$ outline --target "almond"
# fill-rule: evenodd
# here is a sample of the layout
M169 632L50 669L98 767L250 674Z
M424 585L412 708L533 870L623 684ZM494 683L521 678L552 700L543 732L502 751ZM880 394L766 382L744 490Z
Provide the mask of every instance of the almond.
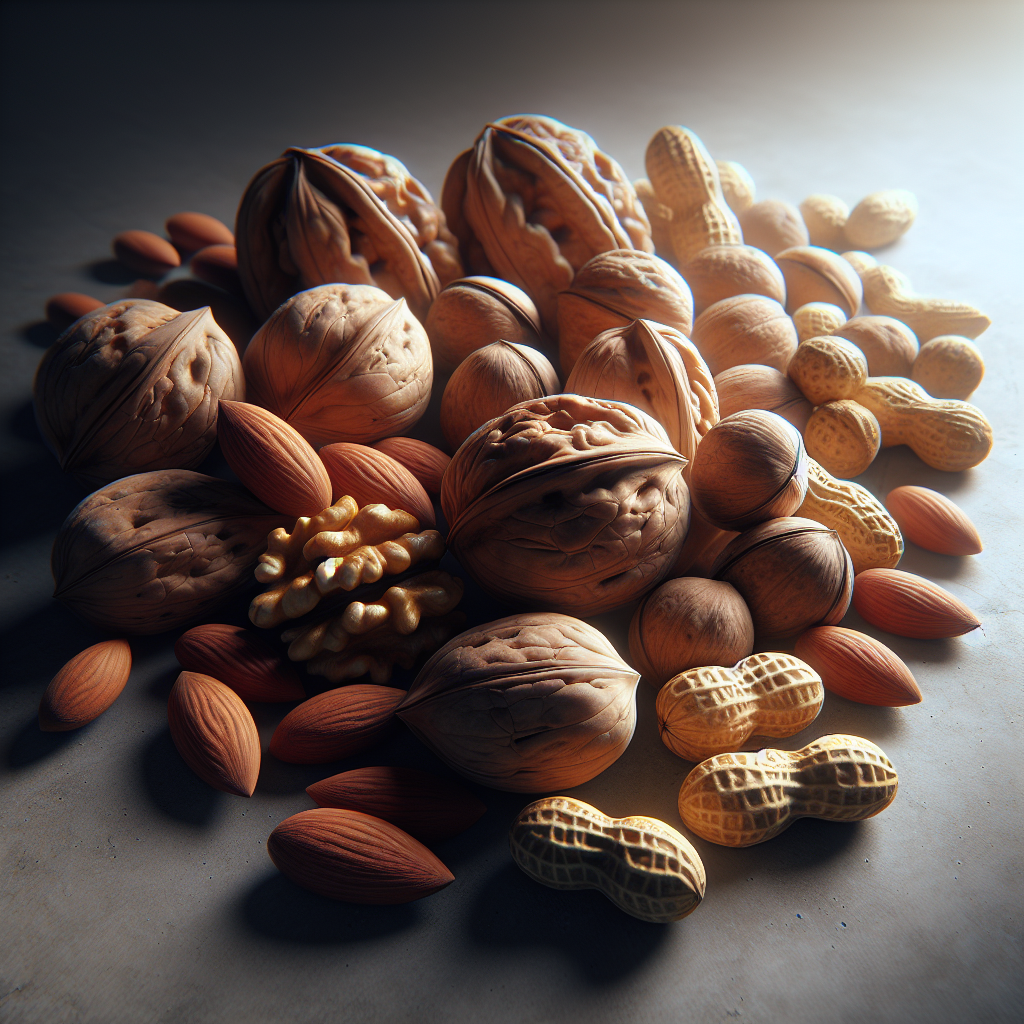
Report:
M436 842L458 835L476 822L486 812L486 806L461 784L440 778L430 773L403 767L366 767L338 774L307 787L306 792L320 806L356 810L388 821L423 842Z
M242 287L237 268L237 250L233 244L219 244L208 246L195 253L189 266L194 276L202 281L222 289L237 296L243 296Z
M235 240L234 235L230 228L218 219L207 214L195 212L182 212L169 217L165 224L168 235L173 243L184 251L193 252L212 245L234 245Z
M115 236L112 245L115 256L123 265L134 272L148 276L158 277L181 265L180 255L171 243L152 232L141 230L128 230Z
M132 659L130 646L126 640L117 639L102 642L88 648L72 658L57 672L47 687L39 705L39 725L41 730L48 732L66 731L78 728L94 720L111 706L122 691L130 674Z
M72 292L65 292L53 296L47 300L45 308L46 320L57 330L62 332L88 313L105 305L102 301L82 293Z
M263 702L287 702L304 700L306 695L295 666L278 656L266 641L253 631L227 624L204 624L187 631L175 643L175 654L183 669L215 677L232 689L244 700Z
M352 496L359 506L381 503L391 508L408 512L419 520L421 528L434 528L435 520L433 507L425 488L404 465L376 448L348 442L339 442L320 448L319 455L329 475L333 488L333 496L336 501L346 494Z
M258 734L253 718L239 696L225 684L207 675L186 671L180 673L171 691L168 704L168 717L172 739L185 762L202 779L215 789L242 796L250 796L255 789L260 767L260 747Z
M258 406L242 402L220 401L218 415L218 438L226 461L244 485L274 510L287 515L313 517L331 505L331 482L326 469L316 452L296 430L273 413Z
M890 491L885 500L886 506L897 522L904 537L926 550L945 555L970 555L980 553L983 549L982 542L976 528L967 515L947 497L931 489L919 486L905 485Z
M895 653L875 639L857 631L837 626L823 626L809 629L796 641L795 654L818 673L826 689L852 701L875 706L900 707L920 703L923 698L915 679L907 666Z
M283 761L296 764L319 764L351 756L369 748L383 738L394 726L394 709L406 694L406 690L373 684L353 684L322 693L302 703L285 716L273 734L269 749L274 756Z
M869 623L897 635L920 639L946 638L961 635L980 626L980 621L969 608L944 589L922 577L896 569L874 568L862 572L855 577L853 604L859 614Z
M394 825L359 811L316 807L291 816L277 826L268 839L267 850L275 866L296 884L328 898L363 904L397 904L410 902L432 894L454 881L454 875L429 849Z
M388 455L406 467L421 484L429 494L440 495L442 477L451 459L447 454L430 444L410 437L397 436L382 439L373 443L372 447Z

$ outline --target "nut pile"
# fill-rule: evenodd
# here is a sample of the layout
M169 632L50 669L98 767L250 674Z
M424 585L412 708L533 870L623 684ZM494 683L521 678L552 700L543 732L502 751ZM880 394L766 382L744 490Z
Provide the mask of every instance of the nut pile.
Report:
M738 847L768 841L801 815L849 821L879 814L897 794L894 765L867 737L825 735L796 750L741 750L755 737L791 738L812 724L829 692L866 704L903 708L923 699L911 670L880 641L840 625L851 603L877 629L912 638L955 637L981 625L971 610L935 583L897 569L906 541L957 558L982 550L975 526L948 498L922 487L896 487L884 504L855 481L884 447L906 444L928 467L959 473L988 456L993 431L969 398L985 371L975 340L990 320L966 303L918 296L905 276L868 252L894 243L915 221L917 200L905 190L873 193L851 208L837 196L756 200L754 178L736 162L714 159L692 130L672 125L655 132L646 154L647 178L632 182L586 133L543 116L499 118L451 163L439 204L397 158L354 144L291 149L256 173L241 198L235 232L206 214L180 213L167 220L167 238L132 229L114 238L114 255L143 279L109 306L77 292L52 297L46 316L62 333L43 358L34 387L39 428L64 470L96 489L69 514L52 549L57 598L112 638L81 652L56 674L39 704L41 729L75 729L104 713L127 683L132 661L125 635L187 629L174 646L183 669L169 697L170 734L187 765L211 787L250 797L264 757L248 702L292 702L266 753L291 764L330 764L370 749L403 723L454 771L478 786L534 794L576 787L610 766L633 739L640 676L658 687L657 724L669 750L695 765L677 797L681 823L706 842ZM337 772L307 789L316 805L282 821L267 839L271 860L296 883L332 899L387 904L423 898L455 880L430 847L472 826L486 810L476 794L451 779L387 765ZM653 923L681 919L705 898L705 867L686 837L667 823L640 816L617 819L566 795L550 795L525 807L510 827L511 856L532 879L559 889L597 888L626 913ZM462 632L464 581L439 567L446 552L511 614ZM630 665L583 616L618 610L630 615ZM409 435L438 387L445 452ZM216 442L241 485L194 472ZM215 621L225 601L247 593L253 629ZM339 686L307 699L299 665ZM390 685L395 665L411 669L428 654L409 690Z

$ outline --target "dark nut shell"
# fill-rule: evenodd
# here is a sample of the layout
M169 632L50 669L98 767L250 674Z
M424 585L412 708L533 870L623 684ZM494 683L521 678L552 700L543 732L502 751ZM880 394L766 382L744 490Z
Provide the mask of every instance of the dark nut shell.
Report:
M713 375L739 364L760 363L784 372L798 345L798 334L794 324L779 302L761 295L740 295L718 301L703 311L694 323L692 340L706 361Z
M252 571L272 529L292 525L293 520L271 511L238 485L185 470L168 470L125 477L89 495L71 512L57 534L50 562L56 586L55 596L83 619L103 629L132 634L154 634L203 617L222 602L252 585Z
M639 674L627 665L601 633L578 619L555 613L513 615L470 630L451 640L427 661L396 712L414 733L455 770L474 782L512 792L540 792L575 787L598 775L623 753L635 728L635 695Z
M793 638L812 626L838 624L848 610L853 593L854 573L851 560L836 532L818 523L799 517L785 517L762 523L744 532L726 547L711 570L714 578L731 583L746 601L758 637Z

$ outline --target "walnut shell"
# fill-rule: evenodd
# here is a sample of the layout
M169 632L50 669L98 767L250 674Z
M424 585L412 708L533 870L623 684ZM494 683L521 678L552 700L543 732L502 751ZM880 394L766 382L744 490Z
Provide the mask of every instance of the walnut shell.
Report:
M750 611L757 637L793 638L813 626L838 624L848 610L853 592L854 574L851 560L836 531L811 520L790 516L762 523L744 532L723 550L712 569L712 577L732 584L744 599Z
M450 529L447 543L465 569L489 592L510 603L590 615L625 604L658 583L671 569L686 535L690 500L682 473L687 460L673 449L663 429L645 413L625 404L573 395L558 395L519 404L477 430L455 454L442 482L441 504Z
M774 257L782 251L797 246L809 245L809 234L800 210L788 203L780 200L768 199L753 204L738 215L745 243L763 251L770 257Z
M208 307L184 313L153 301L130 299L108 304L82 317L45 353L33 383L35 411L41 433L63 468L88 486L98 486L132 473L167 468L191 468L201 463L215 444L218 399L241 400L246 396L241 366L235 346L214 320Z
M715 302L702 312L695 322L691 338L715 376L734 365L753 363L768 365L784 373L798 345L798 335L795 325L779 301L760 295L739 295Z
M173 469L125 477L87 496L70 514L58 532L50 558L56 587L55 596L82 618L96 626L121 633L154 634L203 617L223 601L251 586L252 570L271 530L294 522L264 506L240 486L194 472Z
M810 302L818 301L836 305L849 317L855 316L863 298L863 288L860 277L848 261L830 250L818 246L798 245L777 252L774 257L786 281L787 296L786 311L790 313Z
M269 409L290 424L316 448L341 440L365 444L384 437L404 432L421 418L429 402L433 373L430 345L425 331L402 299L394 300L379 288L366 285L327 284L304 291L285 302L264 324L248 344L243 363L248 384L249 401Z
M782 273L772 259L762 249L749 245L714 245L701 250L681 269L681 274L692 290L694 315L698 315L715 302L741 294L760 294L784 304L786 298L785 283Z
M452 639L428 660L398 707L397 714L415 734L456 771L476 783L511 792L539 792L571 788L592 779L622 755L635 728L635 694L640 675L626 664L600 632L578 619L555 613L513 615L475 628Z
M760 364L740 364L723 371L714 378L719 400L719 412L722 419L736 412L748 409L762 409L773 412L787 420L802 432L812 411L812 405L788 376L771 367Z
M869 376L910 376L915 359L919 351L919 341L914 331L900 321L888 316L865 315L851 318L844 324L832 331L832 335L846 340L857 346L866 356Z

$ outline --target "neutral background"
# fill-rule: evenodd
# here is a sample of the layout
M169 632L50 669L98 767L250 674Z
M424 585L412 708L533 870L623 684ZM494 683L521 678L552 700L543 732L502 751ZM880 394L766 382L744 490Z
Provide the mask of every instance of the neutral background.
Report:
M0 1020L14 1022L285 1021L591 1021L992 1022L1016 1020L1021 1000L1022 499L1021 466L1022 10L979 3L378 4L4 4L1 23L4 111L0 416L2 455L0 758ZM690 919L664 928L633 921L596 893L554 893L525 879L507 856L506 828L525 798L479 791L491 809L471 831L437 849L458 879L438 896L401 908L361 908L317 899L278 876L264 850L275 823L309 805L305 784L355 764L404 763L445 770L407 734L349 763L302 770L267 760L251 801L212 792L185 769L166 732L166 697L176 672L169 636L133 640L134 674L118 703L91 727L55 738L38 733L34 709L47 682L67 657L102 638L52 601L47 559L56 529L84 492L62 474L38 437L30 407L32 373L54 334L38 321L47 295L78 289L110 302L127 287L107 263L111 235L128 228L159 229L179 209L205 210L230 222L247 179L286 146L357 141L397 155L437 195L448 163L491 118L523 111L547 113L586 130L636 178L649 136L664 123L688 124L718 157L740 160L756 178L759 197L798 201L817 190L855 200L880 187L908 187L920 197L920 222L885 256L924 292L973 301L994 319L981 341L989 373L974 399L994 422L996 450L977 470L952 476L929 471L906 448L885 452L862 480L880 496L899 483L929 484L954 498L979 525L987 550L971 560L930 555L909 545L903 566L940 582L977 611L985 627L961 640L921 643L880 635L913 667L926 700L903 711L868 708L830 696L815 726L781 745L795 748L828 731L854 732L881 744L901 773L898 798L882 816L851 826L804 820L773 842L739 852L696 841L708 871L707 900ZM624 758L577 793L612 814L652 814L680 827L674 798L689 767L658 743L651 685L641 683L637 734ZM599 620L623 651L627 614ZM256 709L265 739L285 708ZM436 405L419 436L436 436ZM502 611L474 602L474 618Z

